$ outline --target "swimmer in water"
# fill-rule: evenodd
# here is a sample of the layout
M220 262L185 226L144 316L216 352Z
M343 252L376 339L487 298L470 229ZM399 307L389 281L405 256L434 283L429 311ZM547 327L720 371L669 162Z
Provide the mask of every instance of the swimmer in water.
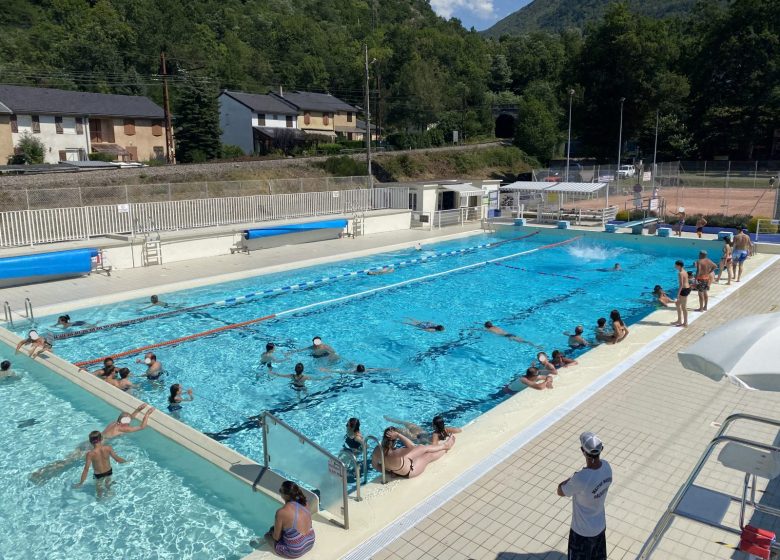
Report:
M276 345L272 342L267 343L265 348L265 352L261 354L260 361L261 366L265 366L270 371L273 367L273 362L275 357L274 353L276 349Z
M495 325L492 322L488 321L484 323L484 327L487 331L491 333L508 339L518 343L531 345L537 348L542 348L536 344L526 340L507 331L502 328Z
M394 273L395 269L391 266L384 266L383 268L377 269L367 271L366 274L372 276L382 275Z
M545 376L540 373L538 368L532 366L527 369L524 375L520 378L520 382L524 385L532 389L537 390L553 389L553 377L550 375Z
M655 285L653 290L653 294L658 302L659 303L664 306L667 307L675 305L675 300L671 299L666 293L660 285Z
M69 328L74 327L90 327L95 326L89 324L84 321L79 321L71 322L69 315L62 315L58 317L57 323L53 327Z
M273 371L269 371L269 374L277 377L291 379L293 388L297 391L306 390L306 386L305 382L311 380L320 380L325 379L329 376L312 377L304 374L304 365L301 363L297 363L294 369L295 373L291 374L281 374Z
M116 421L109 423L102 432L103 440L109 440L119 436L140 431L147 427L150 415L156 410L152 407L147 408L140 425L132 426L132 421L148 406L144 402L131 413L121 412ZM84 441L79 445L68 455L64 458L49 464L31 473L29 478L33 483L41 484L67 469L83 458L89 448L89 441Z
M588 340L587 342L582 335L584 331L584 328L581 324L575 327L574 333L564 332L563 334L568 337L568 344L570 348L575 349L584 348L589 346Z
M127 461L115 453L112 447L104 444L101 432L95 430L89 434L89 441L93 449L87 452L85 464L80 481L73 486L80 488L86 480L91 466L92 467L96 484L96 492L98 499L110 491L113 472L112 473L111 462L112 457L118 463L126 463Z
M152 308L156 306L163 307L169 307L168 304L160 300L157 295L152 295L150 298L150 305L140 308L140 310L144 310Z
M15 372L11 368L11 362L8 360L4 360L0 365L0 380L6 379L10 379L16 377Z
M362 364L358 364L352 369L337 369L320 367L317 371L328 373L360 375L368 373L384 373L392 371L398 371L398 368L368 368Z
M132 372L127 368L120 368L118 371L119 375L119 379L106 379L110 384L118 388L123 391L129 391L137 387L128 379Z
M302 352L310 352L313 357L318 359L321 358L327 358L329 361L334 362L340 360L334 349L330 346L323 343L321 337L315 336L312 340L312 345L288 353L287 356Z
M19 342L15 348L15 352L18 353L23 346L30 345L31 347L28 354L30 358L34 359L41 355L43 352L52 350L53 346L51 342L44 336L41 336L36 330L30 330L27 337Z
M428 332L440 332L445 330L445 327L443 325L431 322L424 321L420 321L412 318L408 318L402 323Z
M571 365L576 365L579 363L575 360L567 357L557 349L552 352L552 358L551 362L553 366L557 369L567 367Z
M170 386L170 394L168 398L168 411L176 417L182 409L181 402L191 402L195 399L191 387L184 391L180 384L177 383ZM185 393L187 396L183 396Z
M147 370L141 375L152 381L159 380L164 373L162 364L157 359L154 353L149 352L145 354L144 360L136 359L136 363L143 363L147 366Z
M108 357L103 360L103 367L100 369L95 371L94 375L105 380L115 379L117 373L117 369L115 366L113 358Z
M596 269L597 271L602 272L615 272L622 271L622 269L620 263L615 263L615 265L611 268L602 268Z

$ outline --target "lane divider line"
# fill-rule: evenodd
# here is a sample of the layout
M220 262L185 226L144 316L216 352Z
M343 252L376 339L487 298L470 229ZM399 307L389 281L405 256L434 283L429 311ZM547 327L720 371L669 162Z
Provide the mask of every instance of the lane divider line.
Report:
M226 331L251 325L292 314L305 310L365 296L379 292L392 289L461 271L468 270L509 259L568 244L581 238L583 236L577 236L566 240L507 255L438 272L363 291L305 305L285 310L259 318L220 327L174 339L129 350L114 354L75 363L78 368L102 362L106 357L115 359L138 354L153 349L173 345Z
M439 258L460 255L464 253L478 250L492 248L511 242L529 238L541 232L537 231L522 236L501 241L477 245L461 249L433 254L418 258L405 260L369 268L321 278L295 284L268 289L233 297L218 301L206 303L145 316L63 333L58 333L52 336L52 340L61 340L81 336L108 329L122 327L171 316L213 306L228 305L260 296L274 295L284 292L308 288L312 286L385 269L424 263Z

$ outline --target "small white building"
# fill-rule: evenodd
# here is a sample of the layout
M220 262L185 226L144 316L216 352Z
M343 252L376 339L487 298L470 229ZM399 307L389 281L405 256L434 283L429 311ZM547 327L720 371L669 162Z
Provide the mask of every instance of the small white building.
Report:
M485 180L478 183L455 180L444 180L409 185L409 206L412 211L412 217L413 225L425 227L439 227L480 220L486 217L490 191L497 193L499 181Z
M287 134L294 142L303 139L303 132L298 129L297 116L297 109L272 95L254 94L224 90L218 97L220 112L221 141L223 144L239 146L245 154L253 154L267 151L277 137L281 134L280 130L290 130Z

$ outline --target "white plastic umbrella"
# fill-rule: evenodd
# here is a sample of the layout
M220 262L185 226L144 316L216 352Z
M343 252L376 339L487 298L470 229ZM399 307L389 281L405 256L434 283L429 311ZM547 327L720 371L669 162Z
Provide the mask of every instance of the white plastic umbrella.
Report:
M678 358L685 368L705 375L717 381L727 376L734 384L750 389L780 392L780 313L772 313L745 317L731 321L707 333L697 342L678 354Z

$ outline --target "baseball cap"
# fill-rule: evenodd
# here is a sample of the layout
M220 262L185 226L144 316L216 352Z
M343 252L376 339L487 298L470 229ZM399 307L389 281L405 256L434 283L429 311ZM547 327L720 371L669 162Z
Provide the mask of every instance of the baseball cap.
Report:
M587 454L595 456L599 455L603 448L603 444L599 437L594 432L585 432L580 435L580 442L583 449Z

